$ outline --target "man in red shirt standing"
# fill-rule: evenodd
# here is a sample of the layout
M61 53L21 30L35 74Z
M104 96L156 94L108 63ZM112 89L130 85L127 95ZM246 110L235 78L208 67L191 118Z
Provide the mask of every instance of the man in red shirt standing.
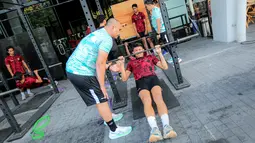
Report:
M142 41L145 48L148 49L148 45L146 39L146 37L145 37L148 33L146 23L146 18L144 14L144 13L138 11L138 6L137 4L133 4L132 6L134 13L132 17L132 21L134 29L138 38L142 38ZM149 43L151 48L155 47L154 46L154 45L151 40L152 39L148 38L147 39Z
M123 57L119 57L119 61L116 62L120 66L122 79L123 81L127 81L132 72L133 72L136 84L137 92L144 106L144 112L146 116L148 122L151 128L151 133L149 138L149 142L156 142L163 139L174 138L178 135L176 133L170 125L169 121L168 110L164 101L162 97L162 90L160 86L160 82L158 78L155 73L154 66L156 66L164 70L168 69L168 65L163 56L161 50L160 46L156 46L155 50L159 56L159 60L155 55L148 55L145 53L136 54L134 59L132 59L128 62L126 70L124 66L125 62ZM157 125L155 114L154 110L152 106L152 100L150 94L151 92L152 97L157 107L159 115L163 124L163 137ZM141 45L133 45L132 54L140 52L144 50Z
M14 50L13 46L8 46L6 49L6 51L8 55L5 59L5 64L11 76L14 77L15 73L19 72L23 74L27 73L26 72L24 68L25 67L29 74L31 74L31 70L28 67L22 56L18 55L15 54L15 50ZM27 92L29 95L30 96L35 95L29 90L31 89L27 88ZM25 94L22 90L20 95L25 96Z

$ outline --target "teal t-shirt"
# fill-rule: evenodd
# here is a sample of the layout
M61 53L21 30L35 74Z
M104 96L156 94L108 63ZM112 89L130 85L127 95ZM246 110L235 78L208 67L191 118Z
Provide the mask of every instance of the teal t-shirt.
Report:
M112 43L112 38L107 32L104 27L101 29L97 30L82 39L78 45L75 50L69 58L66 64L66 71L73 74L88 76L95 76L96 74L96 63L98 55L99 50L102 50L108 53L109 53L112 47L113 41Z
M166 31L165 27L161 13L160 9L158 7L154 7L152 10L151 21L153 28L158 32L156 33L162 33ZM161 27L160 31L157 31L158 30L157 27L157 21L156 21L159 17L160 19Z

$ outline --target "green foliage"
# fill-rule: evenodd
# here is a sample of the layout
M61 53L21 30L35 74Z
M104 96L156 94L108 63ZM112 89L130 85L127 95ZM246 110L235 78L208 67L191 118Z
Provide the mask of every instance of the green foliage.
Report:
M28 17L33 28L43 27L47 27L51 26L50 24L50 20L51 22L56 21L56 18L52 8L44 9L46 10L40 10L46 7L50 6L50 2L48 1L46 1L46 2L38 4L33 5L24 9L24 13L27 14ZM29 2L33 0L27 0ZM39 10L41 11L38 11Z

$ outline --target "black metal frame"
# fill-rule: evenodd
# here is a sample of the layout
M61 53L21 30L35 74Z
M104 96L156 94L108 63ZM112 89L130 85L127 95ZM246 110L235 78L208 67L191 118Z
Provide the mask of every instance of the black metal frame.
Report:
M186 79L185 81L184 79L181 72L180 66L178 60L178 55L176 51L177 43L173 45L168 45L166 48L171 55L172 56L175 70L175 73L172 72L172 70L167 72L168 71L164 71L164 72L169 80L172 84L177 90L185 88L190 86L190 82L189 84ZM163 20L165 25L167 36L169 41L166 42L173 42L174 40L172 32L167 9L166 5L163 0L159 0L160 8ZM176 74L176 76L173 75ZM176 80L177 77L177 82Z
M7 91L11 90L10 89L7 81L2 72L0 72L0 78L1 82L0 83L3 83L4 86ZM19 102L16 97L13 93L11 93L9 94L15 106L21 105L19 103Z
M96 30L96 28L94 24L93 19L90 12L87 2L87 0L80 0L81 5L84 12L84 14L88 24L89 25L91 30L94 31Z

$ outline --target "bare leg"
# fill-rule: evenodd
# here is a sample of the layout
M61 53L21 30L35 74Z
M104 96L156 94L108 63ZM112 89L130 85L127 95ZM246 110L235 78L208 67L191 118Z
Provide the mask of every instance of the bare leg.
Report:
M154 45L151 39L152 38L147 38L147 40L150 46L150 48L154 48Z
M142 41L146 50L149 49L146 39L146 37L144 37L143 36Z
M152 96L155 103L156 103L159 115L160 116L162 116L164 114L168 114L168 112L165 102L163 100L162 94L162 90L160 86L154 86L151 91L152 92Z
M109 107L108 102L106 102L102 103L96 104L96 106L100 115L104 120L104 121L108 122L112 120L112 113Z
M143 90L139 92L139 95L143 103L144 107L144 112L146 117L155 116L155 114L154 110L152 106L152 101L150 96L150 92L147 90Z

